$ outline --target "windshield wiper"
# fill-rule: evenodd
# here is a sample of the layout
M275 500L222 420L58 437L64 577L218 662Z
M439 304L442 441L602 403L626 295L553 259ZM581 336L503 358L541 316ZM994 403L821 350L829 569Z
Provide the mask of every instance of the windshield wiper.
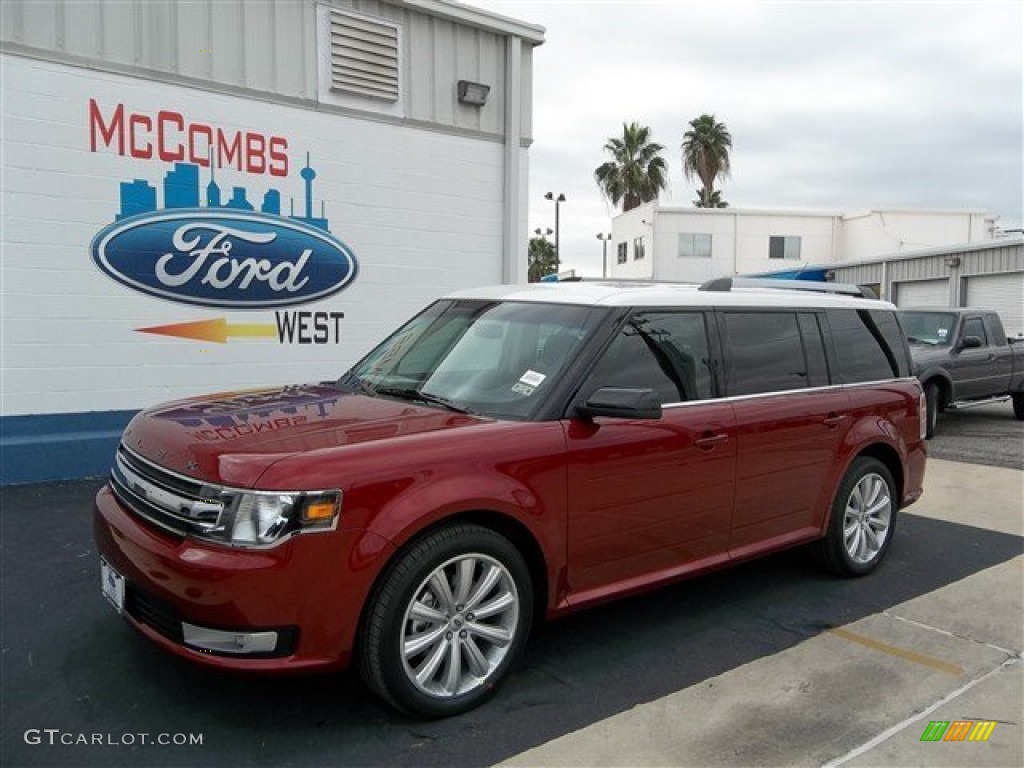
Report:
M430 404L438 405L453 411L464 414L475 415L474 411L441 396L425 392L415 388L385 387L378 387L373 391L378 394L409 400L414 400Z
M371 387L362 379L353 373L349 372L342 376L338 383L343 386L353 390L361 394L371 397L375 396L375 390Z

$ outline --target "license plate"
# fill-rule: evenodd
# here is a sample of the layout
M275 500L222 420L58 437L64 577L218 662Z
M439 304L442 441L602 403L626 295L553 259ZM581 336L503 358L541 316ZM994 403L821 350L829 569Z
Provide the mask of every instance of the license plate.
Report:
M101 589L103 596L107 598L119 613L123 611L124 606L125 586L125 582L124 577L120 574L104 560L101 557Z

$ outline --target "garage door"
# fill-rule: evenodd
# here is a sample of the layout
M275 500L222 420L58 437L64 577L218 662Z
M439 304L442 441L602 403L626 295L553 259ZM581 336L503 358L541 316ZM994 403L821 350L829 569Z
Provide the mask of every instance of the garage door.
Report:
M945 307L950 306L949 279L901 282L896 284L896 305L903 308L928 306L933 307Z
M989 309L998 311L1008 336L1015 336L1024 332L1024 272L969 277L966 280L966 298L965 305L972 308Z

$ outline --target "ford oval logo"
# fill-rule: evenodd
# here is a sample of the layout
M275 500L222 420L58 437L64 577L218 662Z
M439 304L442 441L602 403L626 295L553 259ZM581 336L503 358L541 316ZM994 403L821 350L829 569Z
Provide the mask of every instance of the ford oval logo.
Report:
M268 214L191 208L143 214L115 222L97 233L91 244L91 257L100 269L119 283L145 294L185 304L234 309L256 309L297 305L325 298L342 290L356 277L358 265L350 249L327 232L299 221Z

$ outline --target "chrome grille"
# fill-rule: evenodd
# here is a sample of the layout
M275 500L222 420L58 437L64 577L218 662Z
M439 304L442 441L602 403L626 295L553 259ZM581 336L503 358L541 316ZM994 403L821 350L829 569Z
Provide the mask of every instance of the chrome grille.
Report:
M169 472L153 464L121 445L117 452L111 475L111 487L122 502L142 517L161 527L182 535L194 532L205 532L218 527L227 499L222 489L204 484L199 481Z

